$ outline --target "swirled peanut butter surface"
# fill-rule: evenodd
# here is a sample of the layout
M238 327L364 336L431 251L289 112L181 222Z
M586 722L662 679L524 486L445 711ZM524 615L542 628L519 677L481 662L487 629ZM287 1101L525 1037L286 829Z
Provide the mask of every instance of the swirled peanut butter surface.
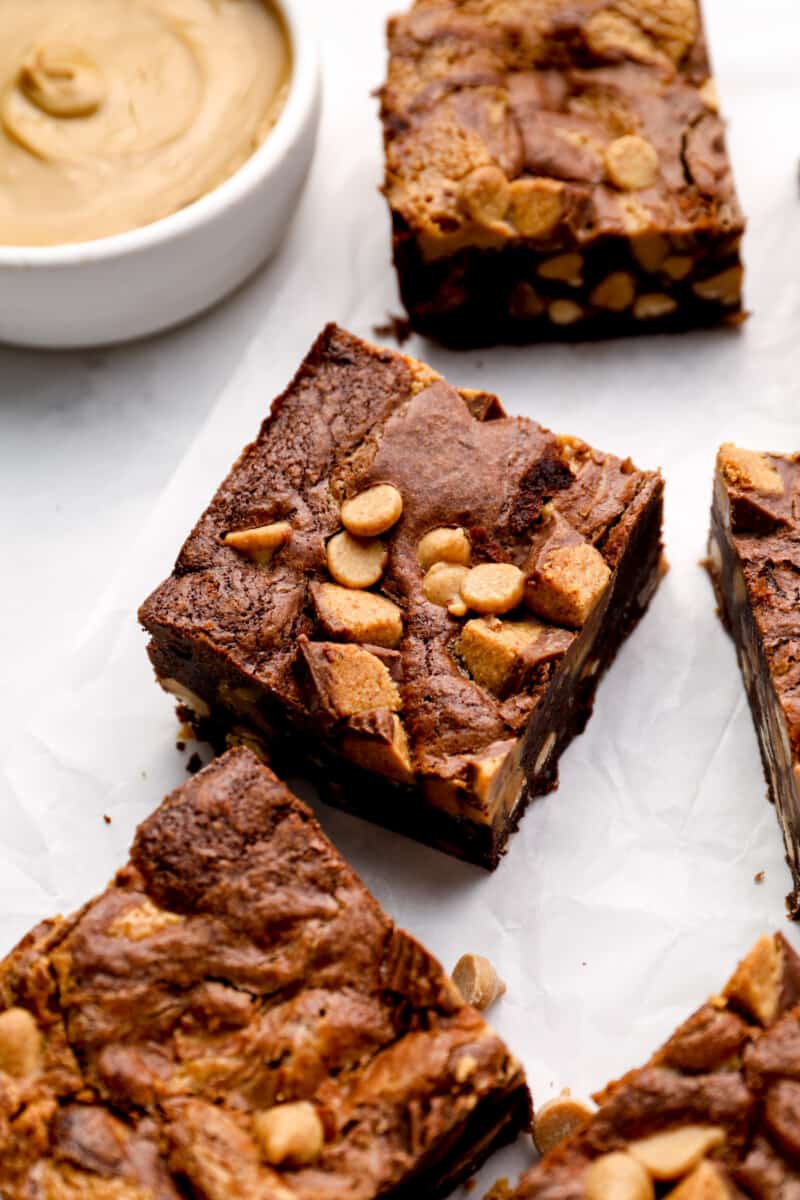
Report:
M291 54L285 29L268 0L2 0L0 7L0 245L47 245L96 239L140 227L180 210L224 181L252 154L272 128L282 106L291 68Z

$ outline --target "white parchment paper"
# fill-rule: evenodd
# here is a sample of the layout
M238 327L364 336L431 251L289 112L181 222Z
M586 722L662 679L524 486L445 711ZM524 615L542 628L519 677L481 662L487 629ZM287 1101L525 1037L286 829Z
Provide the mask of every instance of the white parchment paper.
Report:
M643 1059L726 975L761 931L786 927L783 900L790 883L732 648L715 615L711 589L697 562L704 555L713 457L722 439L769 450L799 448L800 210L797 187L800 20L794 0L707 0L708 25L743 204L750 217L748 299L754 314L741 334L713 333L573 347L537 347L454 354L413 338L407 347L460 385L495 389L510 409L666 472L666 542L672 567L648 614L601 685L593 721L562 759L560 790L533 804L501 867L492 876L317 804L322 825L392 915L451 966L466 949L492 958L509 986L490 1018L524 1061L539 1102L566 1085L584 1094ZM126 855L135 826L185 774L185 759L176 752L172 704L153 684L135 607L170 568L181 541L326 320L333 319L365 337L399 305L389 262L389 222L376 188L382 170L376 108L367 95L384 75L383 24L392 0L307 0L308 18L318 29L325 70L325 106L320 148L297 219L279 257L248 293L248 320L255 332L220 400L202 429L186 428L187 452L137 540L118 547L110 589L74 643L36 667L42 682L34 704L18 708L14 693L3 695L4 733L0 775L0 950L5 950L39 918L75 907L105 883ZM533 1156L522 1141L484 1168L480 1183L517 1173ZM71 583L63 576L53 583L53 604ZM170 338L160 343L169 370ZM177 386L193 388L191 370Z

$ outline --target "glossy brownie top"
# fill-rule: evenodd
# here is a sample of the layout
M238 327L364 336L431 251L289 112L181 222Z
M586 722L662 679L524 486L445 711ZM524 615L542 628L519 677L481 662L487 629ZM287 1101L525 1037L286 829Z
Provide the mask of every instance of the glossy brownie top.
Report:
M513 1200L609 1200L623 1196L633 1200L652 1200L667 1193L679 1200L731 1200L744 1194L764 1200L789 1196L800 1186L796 1165L800 1151L800 1009L800 962L782 935L763 936L741 964L721 995L714 996L677 1031L644 1068L632 1072L596 1096L600 1108L586 1126L551 1152L523 1178Z
M748 604L761 641L779 701L785 714L793 756L800 756L800 622L798 604L800 597L800 455L765 454L725 444L718 453L715 489L715 508L718 521L730 531L742 569L747 595L740 598Z
M167 644L173 635L252 680L298 727L320 729L344 754L403 783L433 777L480 791L480 778L507 754L582 626L602 600L636 517L661 483L660 477L570 437L558 437L528 419L506 417L495 396L457 390L421 363L328 326L285 393L277 400L256 441L247 447L181 551L172 577L144 604L141 620ZM355 540L343 528L343 522L361 532Z
M525 1086L521 1069L475 1011L465 1005L436 960L389 919L323 835L311 813L247 750L236 750L217 761L170 796L138 830L130 861L105 892L74 916L45 923L34 930L0 966L0 1191L7 1200L178 1200L189 1192L216 1200L270 1196L278 1200L323 1200L346 1195L358 1200L381 1194L441 1151L480 1102Z
M422 0L407 13L389 21L390 64L382 104L387 153L386 192L393 211L420 239L429 258L451 253L463 245L499 246L511 240L559 238L582 245L609 233L627 236L656 232L741 230L741 223L697 0Z

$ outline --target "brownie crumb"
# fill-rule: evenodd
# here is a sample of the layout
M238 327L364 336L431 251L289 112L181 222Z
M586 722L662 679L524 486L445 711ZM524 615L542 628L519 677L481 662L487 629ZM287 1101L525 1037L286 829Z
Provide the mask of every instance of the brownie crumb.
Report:
M483 1200L510 1200L512 1193L510 1185L506 1177L501 1177L496 1181L485 1195Z
M373 325L373 332L376 337L384 338L388 337L394 339L398 345L404 345L412 335L411 321L405 316L389 313L386 323Z
M202 767L202 761L199 754L195 752L190 757L186 765L187 772L193 775L197 773Z
M754 883L759 884L763 882L765 877L765 871L760 869L754 876Z
M186 743L182 740L176 740L176 749L181 753L185 752L186 747Z
M476 1187L476 1182L474 1178L465 1181L462 1186L464 1192L468 1193L472 1191Z
M106 825L110 825L112 822L112 820L110 816L106 814L103 814L103 820Z

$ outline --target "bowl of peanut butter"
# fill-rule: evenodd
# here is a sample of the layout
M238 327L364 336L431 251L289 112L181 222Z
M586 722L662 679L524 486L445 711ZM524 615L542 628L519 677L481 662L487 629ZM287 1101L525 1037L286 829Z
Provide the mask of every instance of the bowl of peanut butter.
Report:
M319 115L319 67L313 40L299 12L303 0L4 0L0 8L0 341L44 347L101 345L148 335L180 323L213 305L255 272L275 251L296 208L313 154Z

